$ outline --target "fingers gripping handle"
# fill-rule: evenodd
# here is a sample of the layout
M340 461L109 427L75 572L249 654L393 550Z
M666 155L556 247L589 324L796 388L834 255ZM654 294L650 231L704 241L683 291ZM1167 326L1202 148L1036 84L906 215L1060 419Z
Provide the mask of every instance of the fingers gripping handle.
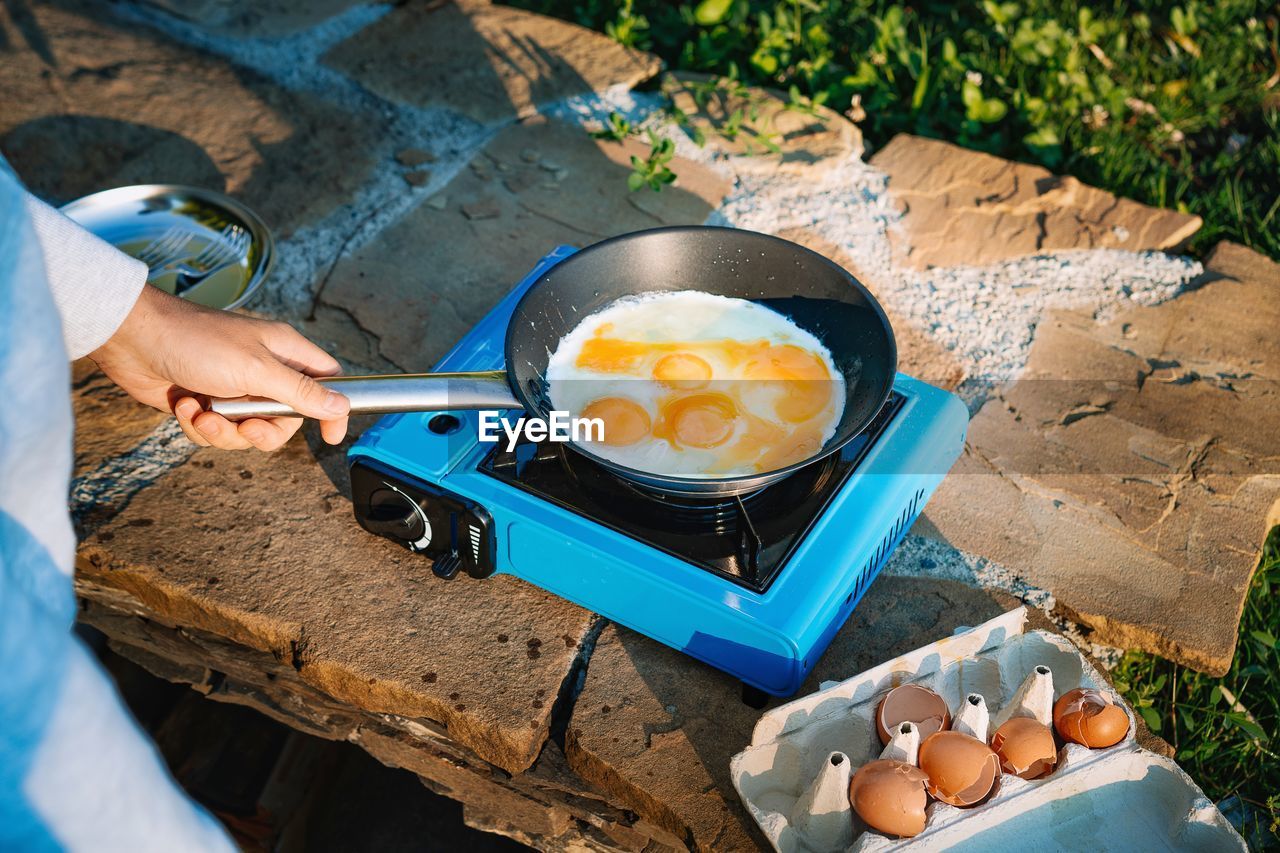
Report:
M347 376L318 379L319 383L346 396L351 402L350 414L377 414L403 412L491 409L496 410L523 408L510 389L505 370L484 372L371 376ZM211 402L211 410L233 421L255 418L299 416L297 412L285 404L265 398L246 397L231 399L214 398Z

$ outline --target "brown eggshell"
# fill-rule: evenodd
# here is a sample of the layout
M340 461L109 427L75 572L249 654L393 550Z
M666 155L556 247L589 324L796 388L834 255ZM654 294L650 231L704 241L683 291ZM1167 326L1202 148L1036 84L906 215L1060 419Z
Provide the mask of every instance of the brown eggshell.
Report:
M876 759L859 768L851 780L849 791L850 804L862 820L873 829L888 835L911 837L920 833L925 827L927 798L926 787L927 777L921 769L907 763L890 759Z
M992 791L1000 772L1000 763L996 754L984 743L969 735L954 731L941 731L930 736L920 745L919 764L928 777L928 793L936 799L954 806L967 807L981 803Z
M1013 717L997 729L991 740L991 747L1000 760L1002 771L1029 780L1045 775L1053 769L1057 762L1057 747L1051 730L1037 720L1029 717Z
M1121 741L1129 731L1129 717L1122 708L1114 704L1109 696L1098 690L1086 688L1079 688L1066 692L1055 704L1053 711L1054 726L1062 739L1092 748L1104 748L1112 746Z
M918 685L906 684L892 689L884 697L877 708L876 717L877 731L882 744L887 744L890 739L890 732L902 722L913 722L918 726L922 740L935 732L948 729L951 721L950 713L945 701L934 691Z

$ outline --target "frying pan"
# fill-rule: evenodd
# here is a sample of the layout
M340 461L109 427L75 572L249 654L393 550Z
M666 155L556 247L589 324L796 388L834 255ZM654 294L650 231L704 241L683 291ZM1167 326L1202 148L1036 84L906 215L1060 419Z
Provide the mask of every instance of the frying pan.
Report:
M708 226L679 226L635 232L599 242L566 258L531 286L514 309L505 340L505 370L470 373L334 377L319 381L350 397L352 413L521 409L546 419L552 409L544 377L551 354L582 319L624 296L690 290L749 300L779 312L820 340L830 353L837 368L844 376L845 407L832 437L808 459L774 470L727 478L692 478L652 474L598 456L586 445L571 443L570 447L616 474L654 492L686 496L729 496L756 491L836 451L866 427L887 400L896 373L897 353L892 328L881 306L858 280L830 260L790 241L750 231ZM297 415L284 404L253 398L213 401L211 409L232 419Z

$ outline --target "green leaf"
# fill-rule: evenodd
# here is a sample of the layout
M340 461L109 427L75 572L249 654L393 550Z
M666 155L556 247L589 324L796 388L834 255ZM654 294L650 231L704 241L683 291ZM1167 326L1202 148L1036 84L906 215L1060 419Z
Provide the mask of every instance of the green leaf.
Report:
M627 183L629 190L633 192L638 190L645 186L646 182L644 174L640 172L632 172L627 179Z
M722 22L729 14L733 5L733 0L703 0L697 6L694 13L694 19L700 26L712 26Z
M1277 644L1276 638L1268 631L1264 629L1259 629L1251 632L1251 636L1265 647L1269 649L1275 648Z
M779 65L777 57L773 54L762 48L751 55L751 60L752 65L765 75L773 75L777 70Z
M1007 113L1008 109L1007 105L1003 100L994 99L984 99L976 111L974 117L978 120L988 124L996 122L1002 119Z
M1160 733L1162 726L1162 722L1160 714L1151 707L1142 707L1139 710L1149 729L1154 733Z
M1254 721L1243 714L1233 712L1225 715L1227 719L1246 734L1255 740L1260 741L1264 741L1268 739L1267 734L1264 729Z

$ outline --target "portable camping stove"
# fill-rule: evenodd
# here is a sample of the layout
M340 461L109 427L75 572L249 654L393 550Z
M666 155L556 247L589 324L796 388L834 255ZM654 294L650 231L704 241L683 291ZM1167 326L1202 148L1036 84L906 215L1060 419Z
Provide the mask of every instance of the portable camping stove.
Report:
M962 449L968 412L954 395L899 373L890 398L870 426L841 450L756 493L736 498L677 498L646 492L557 443L480 443L477 412L397 414L382 417L349 451L355 513L362 526L432 558L434 574L448 578L462 571L477 577L507 572L736 676L748 685L781 697L794 693L874 579ZM542 274L576 250L565 245L543 258L527 277L436 365L436 371L492 370L503 367L505 330L517 301Z

